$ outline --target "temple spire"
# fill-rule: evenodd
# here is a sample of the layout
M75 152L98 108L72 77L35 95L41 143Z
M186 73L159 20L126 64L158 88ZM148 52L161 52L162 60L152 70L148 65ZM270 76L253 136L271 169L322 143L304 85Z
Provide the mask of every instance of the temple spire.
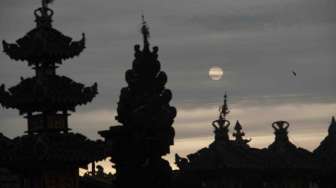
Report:
M42 0L41 2L42 6L34 11L34 14L36 18L37 27L51 27L52 17L54 13L49 7L48 9L48 4L52 3L54 1L52 0Z
M222 106L221 109L220 114L220 118L225 119L226 119L226 116L230 113L227 102L227 93L225 93L224 97L224 101Z
M232 134L233 136L234 138L235 136L235 142L240 145L248 145L246 144L252 140L250 139L246 139L242 138L246 135L245 134L242 130L242 127L239 121L237 121L235 127L234 126L235 131L236 132Z
M336 121L334 115L331 120L331 122L328 130L329 134L329 136L336 136Z
M212 126L213 126L215 130L214 129L215 137L215 141L227 141L229 140L229 136L228 134L229 130L228 129L230 125L230 121L227 120L226 117L229 113L230 112L228 108L227 101L227 95L225 92L224 98L224 102L222 106L220 107L220 111L219 118L216 120L212 122Z
M150 36L149 27L147 26L147 22L145 20L144 14L142 14L142 25L141 32L143 36L144 45L143 49L144 47L144 50L149 50L149 47L150 45L148 40Z
M48 5L49 4L54 2L54 0L42 0L42 7L47 7Z

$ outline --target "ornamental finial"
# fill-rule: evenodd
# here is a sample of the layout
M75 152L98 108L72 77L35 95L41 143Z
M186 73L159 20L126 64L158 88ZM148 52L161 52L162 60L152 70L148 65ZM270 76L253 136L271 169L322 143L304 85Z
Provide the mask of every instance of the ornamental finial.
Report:
M48 4L52 3L54 0L42 0L42 7L47 8Z
M334 115L331 120L331 121L328 132L329 132L329 135L334 136L336 136L336 121Z
M36 18L37 27L51 27L52 18L54 11L48 8L48 4L52 3L54 1L52 0L42 0L42 7L39 8L34 11L34 14Z
M142 25L141 32L143 36L144 44L144 50L149 50L149 43L148 39L150 36L149 27L148 29L147 22L145 20L144 14L142 14Z
M228 141L229 139L229 134L228 136L229 129L228 129L230 125L230 121L227 120L226 117L229 112L227 102L227 95L225 92L224 99L224 104L220 107L219 112L220 110L220 114L218 119L212 122L212 126L214 127L215 139L217 141Z
M227 99L227 93L225 92L224 98L224 102L220 110L220 118L226 119L226 117L229 113L230 112L228 108Z
M244 139L245 134L242 130L242 127L239 121L237 121L235 127L234 126L235 132L231 135L233 135L234 138L235 136L235 142L240 145L247 145L247 143L248 143L252 140L250 139Z
M286 121L277 121L272 123L272 126L275 132L274 131L275 135L275 138L277 142L287 142L289 141L288 134L289 123Z

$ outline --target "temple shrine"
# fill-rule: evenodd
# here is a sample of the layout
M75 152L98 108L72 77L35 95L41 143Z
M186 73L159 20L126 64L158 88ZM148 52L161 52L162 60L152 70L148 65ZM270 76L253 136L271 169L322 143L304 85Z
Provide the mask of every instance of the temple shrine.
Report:
M4 52L12 59L16 61L25 61L35 71L35 75L30 78L22 78L18 84L8 89L2 84L0 88L0 103L3 107L8 108L17 109L27 120L27 133L12 140L0 134L0 167L4 168L17 175L18 179L17 183L20 188L78 188L79 172L79 167L85 167L89 162L100 160L106 157L104 146L102 142L91 141L83 135L76 133L72 133L67 121L71 111L75 111L76 106L88 104L97 94L97 84L87 87L65 76L61 76L56 73L57 68L66 60L79 55L85 49L85 35L82 33L82 39L78 41L74 41L69 37L64 35L59 31L52 27L52 18L54 11L49 8L47 1L42 0L42 6L34 11L36 27L14 43L2 42Z
M172 92L164 87L167 81L167 76L165 72L161 71L161 66L158 60L158 47L156 46L150 49L149 36L149 30L143 17L143 22L141 31L143 36L143 47L141 50L140 45L134 45L135 55L135 59L132 64L132 68L126 71L125 75L128 86L121 89L116 119L123 125L113 126L108 130L99 132L99 134L105 138L105 142L109 147L112 161L115 165L116 173L116 181L117 185L124 188L139 187L171 187L172 170L168 162L161 157L170 152L170 145L174 144L174 138L175 132L172 126L176 113L175 107L170 106L169 103L172 98Z

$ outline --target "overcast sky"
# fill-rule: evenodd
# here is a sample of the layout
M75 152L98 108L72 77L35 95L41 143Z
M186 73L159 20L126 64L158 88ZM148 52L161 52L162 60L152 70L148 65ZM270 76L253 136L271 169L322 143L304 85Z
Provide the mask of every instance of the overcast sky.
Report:
M71 0L56 0L50 7L55 11L53 27L78 41L83 31L87 38L87 47L80 57L66 61L62 67L58 69L58 73L72 78L76 81L89 85L98 81L99 94L90 105L77 107L77 112L70 117L70 125L74 132L80 132L92 139L101 139L96 132L118 124L114 119L120 89L125 86L124 72L131 67L133 56L133 46L142 41L139 31L141 24L141 13L144 12L151 34L151 44L160 46L159 57L163 69L168 75L168 87L174 94L171 104L177 107L178 113L174 126L176 131L175 145L172 149L172 155L177 152L183 156L209 144L213 138L211 122L218 116L218 107L221 103L224 92L228 93L231 112L229 118L233 124L238 119L243 126L247 136L252 139L251 145L255 147L267 147L273 140L272 122L278 120L286 120L290 122L290 138L293 143L311 150L315 148L325 135L332 115L336 115L336 89L335 85L336 75L336 42L336 0L171 0L167 1L149 0ZM35 27L33 10L41 5L39 0L0 0L0 39L13 42ZM21 76L26 77L32 76L33 72L25 62L13 62L4 53L0 53L0 81L8 87L17 84ZM26 129L26 122L16 110L0 109L0 132L10 137L21 136ZM224 75L220 81L213 81L208 78L208 71L211 66L223 67ZM291 70L296 70L297 77L292 76Z

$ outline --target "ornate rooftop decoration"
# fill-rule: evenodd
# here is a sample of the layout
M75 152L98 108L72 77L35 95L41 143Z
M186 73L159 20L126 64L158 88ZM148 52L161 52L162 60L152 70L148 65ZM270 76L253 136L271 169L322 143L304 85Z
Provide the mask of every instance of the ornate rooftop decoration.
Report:
M275 131L275 141L267 148L266 159L268 160L268 164L269 168L294 168L292 169L299 168L316 168L316 162L313 158L312 153L307 150L298 147L291 143L289 139L288 134L289 123L286 121L277 121L273 123L272 122L272 126Z
M288 133L289 123L286 121L277 121L272 123L272 126L274 130L275 138L274 142L268 147L268 150L276 152L286 152L292 150L296 150L296 146L289 141Z
M143 45L143 50L149 51L150 44L148 39L149 39L150 36L149 27L148 27L144 17L144 15L142 15L142 24L141 31L143 35L143 41L144 47Z
M214 141L207 147L201 149L194 153L188 154L185 158L175 154L175 163L179 168L176 186L181 184L185 187L220 187L224 185L231 187L280 187L282 186L291 187L289 186L306 188L313 184L322 185L328 187L334 187L335 183L332 178L335 173L336 165L335 161L336 155L335 123L335 119L333 117L329 130L329 134L315 153L315 158L312 153L304 149L297 147L290 142L288 134L289 123L285 121L278 121L271 124L275 131L275 140L268 148L260 149L250 147L246 147L242 144L236 144L243 140L244 132L242 132L242 127L238 120L235 126L235 134L236 140L231 140L224 142L220 142Z
M329 133L328 136L335 137L336 137L336 124L335 117L333 116L329 127L328 132Z
M54 13L53 10L52 10L48 8L48 4L49 4L54 0L42 0L42 7L35 10L34 13L36 20L35 20L37 24L38 27L51 27L52 17Z
M248 142L252 141L250 140L244 139L245 134L239 121L234 125L235 133L233 133L234 140L230 140L228 137L228 125L226 117L228 110L226 97L225 97L219 120L214 121L219 125L215 127L217 132L216 133L215 141L211 143L208 147L203 148L194 153L187 155L187 158L182 157L177 154L175 156L175 162L182 171L195 172L201 172L205 173L220 170L220 172L227 173L235 172L235 169L241 169L237 171L240 175L243 169L253 169L255 172L260 170L264 173L274 173L279 170L287 169L288 173L295 173L301 170L307 170L311 173L315 172L318 168L317 160L313 158L312 153L304 149L297 147L289 141L288 133L289 123L285 121L278 121L273 123L272 126L275 131L275 140L267 149L260 149L249 147ZM220 126L219 122L223 122L224 125Z
M224 98L224 102L220 109L220 111L219 118L211 123L214 128L215 137L215 141L227 141L229 140L229 136L228 132L229 132L230 121L227 120L226 117L229 113L227 102L227 96L225 93Z
M86 35L82 34L82 39L78 41L72 41L71 38L64 35L52 27L52 17L54 13L47 5L52 1L49 0L42 0L42 6L34 11L35 18L36 24L36 28L27 33L24 37L19 39L13 44L3 41L3 48L5 53L11 58L15 60L27 61L29 66L34 66L35 68L44 67L55 67L55 64L61 64L63 60L69 59L79 55L85 47L85 36Z
M274 130L275 138L274 146L281 145L280 147L282 147L282 145L285 145L290 143L288 136L288 131L289 123L285 121L279 121L272 123L272 126Z
M246 139L242 138L246 135L245 134L242 130L242 127L238 120L237 120L236 124L234 128L235 129L235 133L231 134L233 135L234 138L235 136L235 140L234 140L237 144L242 145L248 146L247 144L252 140L250 139Z

